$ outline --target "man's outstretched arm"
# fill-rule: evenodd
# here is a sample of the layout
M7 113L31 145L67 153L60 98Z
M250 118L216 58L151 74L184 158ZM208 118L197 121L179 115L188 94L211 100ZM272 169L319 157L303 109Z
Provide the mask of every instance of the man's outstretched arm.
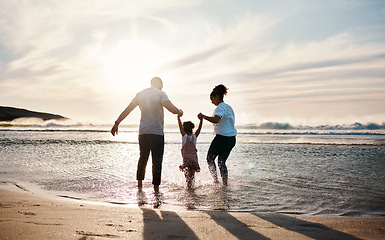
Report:
M124 111L123 111L115 122L115 123L111 130L111 134L114 136L118 134L118 126L123 119L125 119L133 109L137 106L131 103L130 103Z
M162 105L169 111L174 114L177 114L181 117L183 115L183 111L180 109L179 109L174 105L173 104L170 100L166 100L168 101L162 102Z

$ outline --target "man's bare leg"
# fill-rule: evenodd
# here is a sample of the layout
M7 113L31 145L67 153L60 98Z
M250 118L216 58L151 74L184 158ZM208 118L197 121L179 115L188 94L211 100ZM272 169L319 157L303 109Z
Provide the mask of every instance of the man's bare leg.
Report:
M154 185L154 189L155 201L153 207L155 208L159 208L162 204L162 196L159 191L159 185Z
M142 180L138 180L138 191L142 191Z
M159 185L154 185L154 191L157 195L159 192Z

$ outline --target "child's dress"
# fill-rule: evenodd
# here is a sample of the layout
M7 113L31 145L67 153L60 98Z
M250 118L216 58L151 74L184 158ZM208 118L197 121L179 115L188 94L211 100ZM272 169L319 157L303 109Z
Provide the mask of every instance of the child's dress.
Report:
M195 146L196 137L195 134L194 134L190 136L186 134L187 135L183 136L183 140L186 139L186 141L182 147L181 151L182 153L183 160L183 164L178 167L182 170L189 170L200 171L199 162L198 164L197 150Z

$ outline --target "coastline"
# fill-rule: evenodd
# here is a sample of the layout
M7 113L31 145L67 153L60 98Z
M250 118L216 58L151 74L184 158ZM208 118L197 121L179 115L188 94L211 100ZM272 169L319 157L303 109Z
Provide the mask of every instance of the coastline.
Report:
M55 197L47 197L20 189L13 185L0 183L0 239L385 239L385 217L379 216L364 216L298 215L268 212L236 212L214 211L193 211L182 209L153 208L149 205L141 207L129 205L109 204L98 203Z

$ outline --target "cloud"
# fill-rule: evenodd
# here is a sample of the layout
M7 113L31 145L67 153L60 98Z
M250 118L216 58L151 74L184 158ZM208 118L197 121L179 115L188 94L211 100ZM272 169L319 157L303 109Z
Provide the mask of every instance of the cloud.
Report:
M96 69L85 51L92 45L93 29L98 29L101 23L106 24L126 18L128 13L136 14L141 12L145 6L136 4L137 9L126 5L118 9L119 4L123 4L129 1L91 1L13 1L1 1L0 6L1 11L0 26L0 47L10 55L5 59L0 59L4 62L0 82L2 91L12 95L24 94L26 92L36 92L32 96L49 98L53 94L63 93L63 97L72 97L75 93L70 94L64 89L71 89L81 86L85 88L93 86L95 75L91 73Z
M218 47L211 49L206 50L189 56L185 56L180 59L175 60L170 62L165 65L160 67L163 71L168 71L187 66L193 64L197 63L201 63L203 61L207 61L208 58L214 57L222 51L225 51L227 48L227 46L218 46Z
M182 35L187 35L194 39L193 42L184 43L180 40L177 47L182 53L178 58L159 68L165 72L174 71L173 76L181 76L192 84L199 84L199 82L206 82L217 77L222 77L239 71L240 72L250 63L250 59L248 55L263 47L262 37L266 31L274 27L280 20L279 18L266 15L256 15L249 13L237 17L227 25L224 26L214 21L207 23L202 20L203 27L197 28L191 22L192 26L186 26L183 22L174 24L173 28ZM190 32L185 32L187 28Z
M347 86L359 82L366 85L383 82L385 72L382 67L385 60L385 49L381 43L362 44L358 44L356 40L345 34L331 38L321 42L314 42L298 44L290 43L286 45L275 48L266 49L261 52L251 50L250 54L257 57L246 58L242 62L243 66L237 69L233 68L234 72L230 73L218 74L217 78L232 78L247 86L259 85L263 84L292 87L296 85L328 85L328 88L339 85Z
M86 101L95 105L94 109L105 108L115 100L128 101L130 97L115 91L104 74L102 58L112 51L120 40L135 39L151 43L158 49L168 50L173 57L158 66L159 75L165 80L165 88L172 99L194 112L201 111L211 111L211 105L207 97L213 87L221 82L231 88L227 100L236 106L238 113L256 111L260 115L279 116L283 113L306 117L319 114L314 111L298 111L309 108L313 102L321 107L323 115L347 115L349 111L376 116L385 110L374 106L384 102L385 52L384 35L372 29L384 29L383 25L365 19L360 26L339 23L338 28L324 25L325 29L317 28L320 34L315 38L300 29L287 34L293 25L300 22L309 29L313 27L300 18L308 15L300 5L305 2L300 1L288 12L276 5L269 9L269 4L247 4L241 2L235 7L226 1L220 4L221 10L214 10L217 2L168 0L161 3L157 1L127 1L123 0L109 1L0 1L0 100L18 102L20 98L32 101L55 99L59 101ZM338 6L338 12L342 14L347 9L357 9L356 5ZM190 97L195 100L190 104L186 99L186 94L181 89L191 92ZM293 105L300 110L291 112L284 109ZM325 110L331 105L343 108L340 112L333 106L330 111ZM334 4L328 3L328 8L333 8Z

